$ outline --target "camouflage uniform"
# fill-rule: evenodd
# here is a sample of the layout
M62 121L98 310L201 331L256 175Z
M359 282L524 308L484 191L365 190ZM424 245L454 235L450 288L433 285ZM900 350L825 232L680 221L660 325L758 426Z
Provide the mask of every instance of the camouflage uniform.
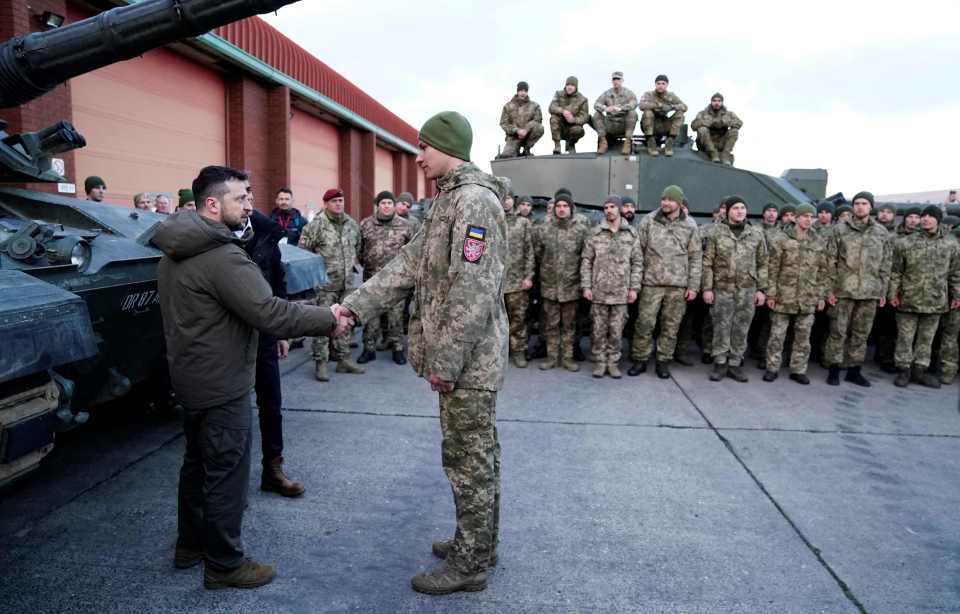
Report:
M338 217L326 211L316 217L304 228L298 246L318 254L323 258L329 283L315 288L316 294L313 304L329 306L341 302L355 288L354 277L358 261L361 239L359 225L345 212ZM315 337L312 342L312 352L315 362L326 362L331 358L329 348L333 347L332 359L336 361L349 357L350 351L348 337L329 339L325 337Z
M500 450L495 423L497 391L502 387L508 348L508 324L502 298L507 245L505 219L500 200L502 185L471 163L464 163L437 181L439 193L424 221L422 231L381 271L343 302L364 323L414 290L414 306L410 322L410 364L420 377L436 376L456 384L453 391L439 394L443 466L453 492L457 521L456 533L446 562L461 573L471 575L486 569L497 544L500 491Z
M558 90L555 95L549 107L552 140L556 142L566 141L568 147L576 143L585 134L584 125L590 122L589 105L587 98L576 90L573 95L568 96L564 90ZM568 123L562 114L565 110L570 112L574 118L573 123Z
M671 92L667 91L662 94L658 94L655 89L644 93L639 103L639 107L642 112L641 121L641 127L644 135L648 137L665 134L674 137L678 136L681 128L684 124L684 114L688 108L678 96ZM674 111L673 116L668 118L662 110L668 104Z
M770 334L771 312L765 304L756 308L754 319L749 336L750 338L751 355L763 362L766 355L767 347ZM769 259L774 241L781 232L777 224L767 225L761 221L758 227L763 233Z
M638 316L633 335L631 356L635 363L647 362L652 349L652 335L659 313L661 327L657 347L657 362L668 362L673 358L677 334L686 306L684 294L686 290L699 291L701 282L702 252L701 240L697 229L687 223L686 215L681 211L675 220L670 220L660 211L653 217L644 219L638 227L638 244L643 260L643 286L639 297Z
M590 123L600 138L604 138L608 134L614 137L622 136L629 139L634 133L638 117L636 111L637 99L634 93L626 87L621 87L618 93L613 87L604 92L597 100L594 106L595 112ZM619 106L621 110L617 113L606 113L606 106Z
M397 214L411 226L412 230L412 235L415 236L420 229L422 225L422 221L416 216L412 215L409 212L405 215Z
M818 220L814 220L809 230L819 239L824 242L828 240L830 232L832 231L835 226L833 223L825 225Z
M908 369L915 365L924 369L930 365L931 349L941 315L948 312L951 300L960 296L960 246L939 227L933 234L921 229L895 242L889 286L887 293L888 300L899 298L896 315L897 331L895 362L897 369Z
M755 310L756 291L765 291L767 286L767 249L762 231L746 222L738 233L728 223L718 224L708 238L706 250L703 255L703 291L713 291L715 296L711 312L713 327L712 351L715 363L721 365L740 366L747 346L747 337Z
M643 275L643 259L642 252L637 245L637 232L625 219L621 219L619 229L615 234L606 220L594 227L583 249L580 270L581 289L592 291L591 317L592 323L591 347L594 363L616 365L621 357L621 339L627 316L627 295L630 290L640 292Z
M571 204L571 217L564 219L551 217L535 228L534 242L539 268L540 288L544 306L545 318L544 334L547 345L548 361L556 362L558 358L572 360L574 339L576 335L576 314L580 291L580 258L590 227L575 218L575 207Z
M528 340L526 325L526 316L529 305L529 291L520 284L525 280L532 281L535 271L535 257L533 245L533 229L529 220L514 213L507 213L506 218L507 243L506 266L504 277L504 296L510 327L510 353L514 354L526 352Z
M854 218L837 224L827 240L826 251L829 275L832 281L831 293L838 301L829 308L830 322L830 332L824 351L824 361L829 366L846 368L863 364L867 341L878 306L878 300L886 296L890 271L892 250L887 231L870 216L863 222Z
M794 335L790 360L790 372L796 374L806 374L811 349L810 335L818 302L823 299L829 286L828 263L825 252L825 244L810 231L801 239L795 227L789 227L777 235L769 251L768 270L768 289L767 298L774 301L768 345L766 349L766 370L774 373L779 370L784 344L788 329L792 325Z
M361 245L360 252L360 261L363 266L363 280L368 280L394 258L402 247L412 239L414 234L412 226L401 217L395 214L386 219L381 219L378 213L360 222ZM384 339L389 350L403 350L403 315L404 301L401 300L386 311L387 327ZM381 318L375 318L365 323L363 331L363 341L364 351L375 352L381 333Z
M732 158L732 150L738 138L739 130L742 126L742 122L737 115L723 106L715 111L709 104L705 109L701 110L691 124L691 128L697 132L697 144L698 150L712 154L722 153Z
M509 102L504 105L501 115L500 124L506 135L505 140L505 145L500 157L517 157L520 148L525 148L528 152L542 136L544 131L540 106L528 98L524 100L515 95ZM520 129L527 129L528 133L524 139L519 139L516 132Z

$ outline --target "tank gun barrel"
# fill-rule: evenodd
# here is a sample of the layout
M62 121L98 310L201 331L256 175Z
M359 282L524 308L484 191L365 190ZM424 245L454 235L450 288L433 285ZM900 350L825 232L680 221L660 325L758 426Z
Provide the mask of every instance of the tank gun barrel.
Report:
M273 11L298 0L145 0L109 10L87 19L60 28L13 38L0 45L0 108L14 107L39 97L57 85L71 78L110 64L140 55L150 50L184 38L199 36L215 28L254 15Z

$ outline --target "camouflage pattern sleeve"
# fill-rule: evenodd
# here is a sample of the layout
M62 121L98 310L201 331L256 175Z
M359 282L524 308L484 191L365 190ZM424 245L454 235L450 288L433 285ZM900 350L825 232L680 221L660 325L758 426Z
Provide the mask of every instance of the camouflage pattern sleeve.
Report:
M887 289L885 295L888 301L899 297L904 269L904 262L903 251L904 247L909 248L907 240L902 242L896 242L891 259L891 267L888 279Z
M585 96L579 95L579 103L574 114L574 123L578 125L584 125L590 120L589 104Z
M741 119L732 111L727 111L724 115L724 127L732 129L738 129L742 127L743 123Z
M714 279L713 268L716 256L716 244L713 235L711 234L707 236L702 257L702 291L712 291L714 286Z
M488 330L490 317L496 310L496 301L503 302L502 287L506 255L506 236L499 235L505 230L502 208L497 197L487 190L482 190L488 197L468 192L461 198L451 229L449 284L446 299L435 315L435 321L442 326L437 337L447 342L438 346L428 359L427 373L437 375L447 381L457 381L464 369L465 361L470 357L471 349ZM468 261L464 255L464 247L468 231L473 228L485 229L485 253L475 261Z
M542 113L541 107L537 103L529 102L535 105L535 112L533 117L529 123L525 126L528 130L543 124Z
M832 291L832 282L830 265L830 261L826 251L821 250L819 261L819 273L817 287L817 296L821 299L826 299L827 295Z
M581 254L580 273L580 282L581 290L588 290L592 289L593 277L593 268L596 252L593 240L588 240L584 246Z
M633 290L639 293L641 289L644 270L643 250L639 246L638 242L634 241L631 251L630 278L630 285L629 289Z
M605 112L608 105L608 96L609 90L599 96L594 106L595 110L601 113Z
M887 286L889 283L892 265L893 251L893 241L884 241L883 260L879 272L880 281L883 286L880 296L886 296L887 292Z
M674 110L679 111L677 112L685 113L688 109L687 105L675 94L671 93L670 98L670 103Z
M757 265L756 263L757 277L757 289L765 293L769 284L768 259L768 251L766 246L766 242L762 235L762 231L758 231L761 235L761 239L758 243L756 253Z
M953 253L950 259L948 275L948 279L949 301L960 299L960 244L953 242Z
M833 232L829 233L829 237L826 244L825 255L827 271L827 278L825 281L827 295L836 295L838 281L837 268L838 263L839 237L841 234L841 227L835 226Z
M655 110L659 107L660 103L653 94L654 93L648 91L643 94L639 100L638 107L641 111Z
M698 232L692 231L690 235L687 248L688 252L688 267L689 275L687 289L699 292L700 290L702 275L702 248Z
M549 114L554 115L562 115L564 109L561 103L561 95L563 94L563 90L556 92L548 108Z
M695 119L691 122L690 126L691 130L695 131L700 129L701 127L705 128L709 128L709 123L705 120L707 120L706 114L706 110L702 110L696 115Z
M536 261L534 249L534 229L528 220L525 220L523 236L524 250L524 264L523 269L524 279L532 281L536 271Z
M779 293L779 279L782 255L781 242L777 241L772 241L769 246L767 266L768 274L768 281L766 293L768 299L777 300ZM822 265L820 268L822 273Z
M631 90L626 90L629 91L629 95L625 103L620 105L623 112L628 112L633 110L637 108L638 101L635 94Z
M510 108L510 103L506 103L503 107L500 120L500 126L506 134L511 136L516 134L517 128L513 125L512 116Z
M320 243L321 235L319 231L319 219L315 219L306 226L302 232L298 243L298 247L313 252Z
M349 294L342 304L356 315L359 324L370 320L405 298L414 287L423 243L424 233L418 233L413 241L404 246L393 260L359 288Z

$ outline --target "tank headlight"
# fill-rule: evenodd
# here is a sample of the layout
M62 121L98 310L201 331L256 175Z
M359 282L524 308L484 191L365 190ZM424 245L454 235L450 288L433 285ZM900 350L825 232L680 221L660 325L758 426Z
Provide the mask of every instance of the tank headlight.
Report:
M72 249L70 255L70 263L77 266L79 271L84 271L90 263L91 257L91 247L84 241L79 241Z
M77 237L71 237L69 236L58 239L47 244L46 246L48 258L53 262L63 264L73 264L82 272L88 267L91 259L91 247L84 239Z

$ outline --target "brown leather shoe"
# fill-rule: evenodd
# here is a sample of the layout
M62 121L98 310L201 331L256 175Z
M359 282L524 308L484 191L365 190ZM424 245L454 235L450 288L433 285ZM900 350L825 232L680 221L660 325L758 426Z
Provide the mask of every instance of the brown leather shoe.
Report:
M261 491L274 492L286 497L300 497L305 491L305 487L301 482L290 480L285 474L283 470L283 456L272 459L268 465L263 468L261 484Z
M261 564L252 559L248 558L236 569L224 572L205 567L204 574L204 588L211 590L227 588L256 588L270 583L276 577L276 572L272 566Z
M174 562L175 569L189 569L201 563L204 559L204 554L203 550L195 550L177 545L175 549Z

